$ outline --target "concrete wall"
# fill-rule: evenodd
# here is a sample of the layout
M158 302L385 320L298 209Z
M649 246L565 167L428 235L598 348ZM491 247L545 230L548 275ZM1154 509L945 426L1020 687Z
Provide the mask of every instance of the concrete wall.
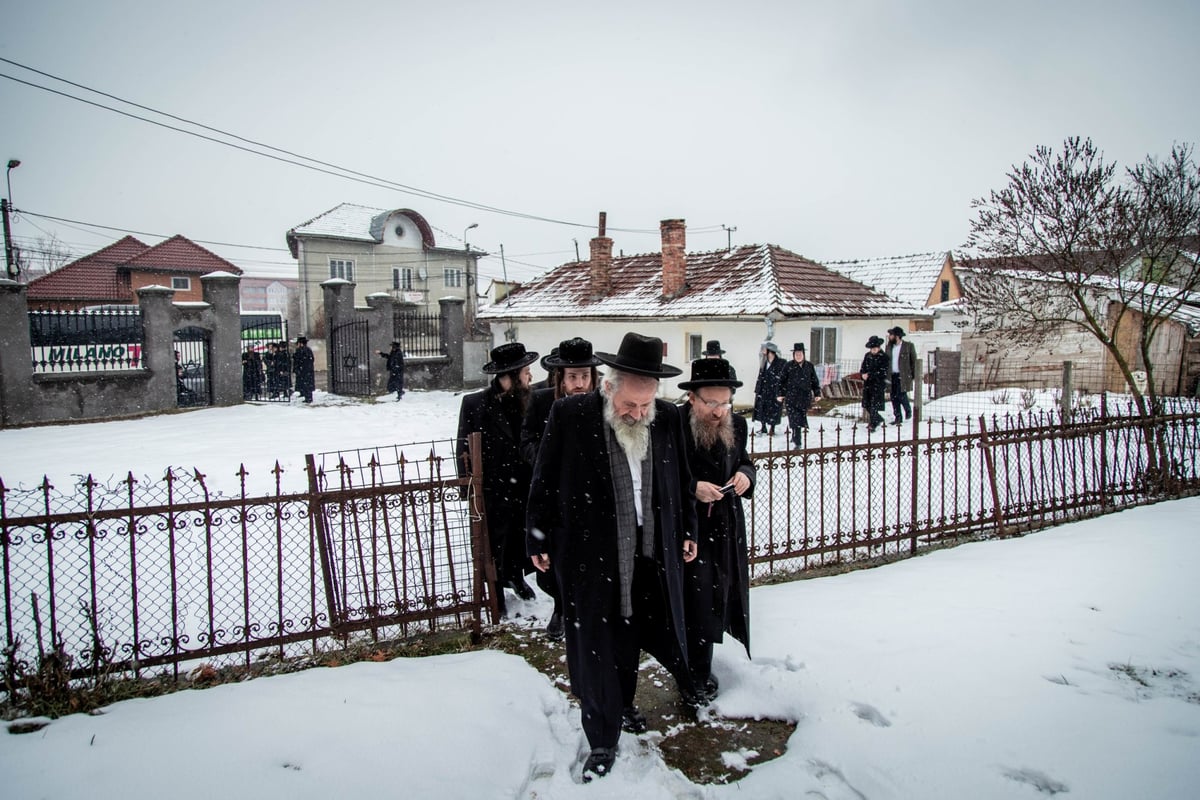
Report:
M48 375L33 373L25 285L5 280L0 282L0 425L11 426L73 420L121 417L175 409L178 405L174 356L174 330L190 326L207 330L211 338L209 360L211 404L228 405L242 402L238 292L239 276L218 272L200 277L204 298L203 302L173 303L174 290L154 285L137 290L144 334L141 369Z

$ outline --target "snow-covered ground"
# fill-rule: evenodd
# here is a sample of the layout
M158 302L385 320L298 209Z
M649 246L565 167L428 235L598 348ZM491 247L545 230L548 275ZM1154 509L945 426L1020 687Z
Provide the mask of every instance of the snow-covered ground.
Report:
M750 797L757 798L1031 798L1063 793L1086 798L1192 798L1200 782L1200 551L1200 497L1128 511L1015 539L971 544L872 570L752 590L753 661L733 642L717 648L715 669L723 688L710 713L735 717L785 718L798 722L786 752L729 786L694 786L656 754L657 734L624 735L613 775L589 785L577 784L583 740L577 711L545 677L515 656L486 652L326 668L113 705L99 715L69 715L30 735L0 735L0 772L4 797L324 798L334 796L604 798ZM239 464L266 473L276 461L300 473L303 453L452 436L459 400L450 394L412 392L402 402L336 403L327 398L312 407L241 406L133 421L0 431L0 476L7 486L36 484L43 474L70 484L72 475L155 474L173 463L232 478ZM729 753L732 764L749 754Z

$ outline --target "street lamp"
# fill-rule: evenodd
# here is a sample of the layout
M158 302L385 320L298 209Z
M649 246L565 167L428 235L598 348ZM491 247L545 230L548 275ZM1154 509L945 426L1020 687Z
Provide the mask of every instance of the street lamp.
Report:
M11 279L15 279L18 273L13 245L12 243L9 217L11 206L11 187L10 174L13 169L19 167L21 163L19 159L9 159L7 163L6 178L7 194L5 198L0 199L0 215L2 219L5 253L6 275Z

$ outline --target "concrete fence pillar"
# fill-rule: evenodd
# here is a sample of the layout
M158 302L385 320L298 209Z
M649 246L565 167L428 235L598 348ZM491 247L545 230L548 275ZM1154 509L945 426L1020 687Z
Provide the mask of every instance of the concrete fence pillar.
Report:
M12 280L0 279L0 426L7 426L23 421L33 401L32 363L29 320L25 285Z
M240 277L231 273L220 271L201 276L202 289L204 301L209 304L212 319L211 328L210 372L212 377L211 398L213 404L220 406L237 404L243 402L241 371L241 327L239 294Z
M141 312L145 346L142 355L144 367L152 374L147 386L147 408L166 409L176 406L176 372L173 342L176 319L173 306L174 290L163 286L151 285L136 290Z

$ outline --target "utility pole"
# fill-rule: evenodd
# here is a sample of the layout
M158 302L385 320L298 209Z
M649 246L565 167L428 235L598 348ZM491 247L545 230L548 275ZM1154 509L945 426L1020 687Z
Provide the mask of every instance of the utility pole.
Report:
M10 210L7 198L0 198L0 212L2 212L6 270L6 274L9 279L15 280L18 275L18 271L15 265L14 248L12 243L9 218Z
M732 251L731 238L731 233L737 231L737 226L728 227L723 224L721 226L723 230L725 230L727 234L727 252Z

